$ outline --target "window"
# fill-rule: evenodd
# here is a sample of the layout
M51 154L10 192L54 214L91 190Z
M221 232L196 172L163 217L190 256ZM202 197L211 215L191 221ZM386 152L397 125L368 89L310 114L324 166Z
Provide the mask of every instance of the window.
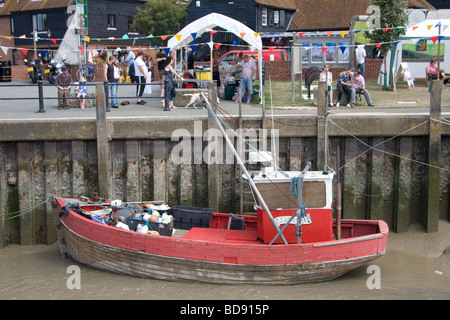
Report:
M132 33L136 33L136 31L134 27L135 21L135 17L133 16L128 16L128 31Z
M267 9L268 8L264 7L262 9L262 26L267 26L267 20L268 22L267 15Z
M48 30L47 23L47 15L45 14L33 14L32 17L33 30L40 31L46 31Z
M274 11L274 26L278 26L279 22L279 11Z
M108 14L107 17L107 27L110 28L115 29L116 27L116 22L115 15L113 14Z

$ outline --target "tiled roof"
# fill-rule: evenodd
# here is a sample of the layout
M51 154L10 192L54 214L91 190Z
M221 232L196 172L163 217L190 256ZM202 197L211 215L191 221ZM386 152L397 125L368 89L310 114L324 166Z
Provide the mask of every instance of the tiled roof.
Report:
M6 0L2 8L0 8L0 15L8 15L12 12L29 11L49 9L58 8L65 8L69 6L74 0L39 0L35 1L31 0Z

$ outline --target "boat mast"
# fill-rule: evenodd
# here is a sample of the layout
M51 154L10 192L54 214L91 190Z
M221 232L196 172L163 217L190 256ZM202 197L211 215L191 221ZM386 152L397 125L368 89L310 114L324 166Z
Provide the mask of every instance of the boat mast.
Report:
M230 140L218 118L216 114L212 110L208 97L207 98L203 92L201 92L202 97L205 102L207 106L207 110L212 116L223 136L228 146L232 152L241 168L246 176L250 184L264 209L284 244L288 244L278 225L274 219L268 207L252 179L250 175Z

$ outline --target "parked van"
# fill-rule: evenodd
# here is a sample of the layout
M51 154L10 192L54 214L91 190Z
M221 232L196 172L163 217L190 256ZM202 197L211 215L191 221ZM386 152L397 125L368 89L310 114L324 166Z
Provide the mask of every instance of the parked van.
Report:
M262 53L263 61L283 61L287 60L287 54L285 49L274 49L270 50L268 49L264 49L260 52ZM224 62L231 63L235 61L241 51L244 55L254 56L257 61L258 59L258 50L253 51L249 50L233 50L226 53L219 58L219 62Z

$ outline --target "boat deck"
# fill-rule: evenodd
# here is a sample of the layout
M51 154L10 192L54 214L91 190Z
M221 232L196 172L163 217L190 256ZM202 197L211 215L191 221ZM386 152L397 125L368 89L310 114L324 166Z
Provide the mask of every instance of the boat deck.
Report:
M203 228L191 228L183 237L183 239L203 241L212 242L226 243L233 244L263 244L263 241L259 239L255 230L231 230L225 229Z

